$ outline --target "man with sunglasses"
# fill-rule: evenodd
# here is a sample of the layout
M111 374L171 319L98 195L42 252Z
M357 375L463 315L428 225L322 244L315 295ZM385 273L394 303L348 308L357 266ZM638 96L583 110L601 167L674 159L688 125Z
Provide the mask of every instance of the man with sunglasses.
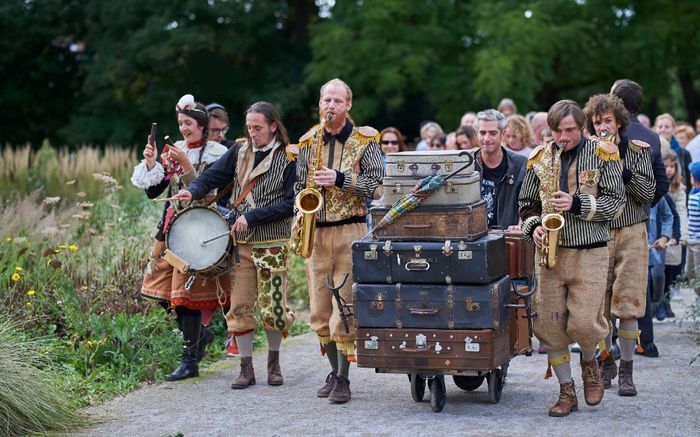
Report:
M475 125L480 147L475 153L475 158L481 177L481 190L482 198L487 202L487 214L489 227L497 226L505 228L519 224L518 207L518 195L525 176L527 160L525 157L512 152L503 147L505 116L492 108L477 113Z

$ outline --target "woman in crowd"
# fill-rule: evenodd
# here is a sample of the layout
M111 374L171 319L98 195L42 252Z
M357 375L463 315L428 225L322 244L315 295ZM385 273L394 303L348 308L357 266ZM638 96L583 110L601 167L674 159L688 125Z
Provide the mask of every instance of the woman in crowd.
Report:
M143 280L142 295L159 301L167 308L175 308L179 328L183 335L183 351L180 366L165 379L175 381L198 376L198 361L202 359L207 341L213 340L213 335L206 327L218 307L228 305L231 287L229 274L225 273L217 278L204 280L197 278L189 287L185 286L189 276L172 267L163 257L169 228L176 213L186 208L184 204L166 202L162 218L158 226L155 240ZM168 197L186 187L197 176L226 152L226 147L208 139L209 118L205 106L195 101L193 96L188 94L182 97L176 106L178 126L183 139L166 148L161 155L161 161L157 161L157 149L154 138L150 138L143 152L144 160L135 167L131 182L137 187L145 190L147 196L152 199L167 191Z
M407 150L407 148L404 142L403 137L401 133L397 128L393 127L387 127L381 131L380 136L380 143L381 151L384 156L388 153L403 152Z
M442 134L440 134L432 137L429 141L429 151L445 150L446 148L446 136Z
M680 146L685 149L688 143L693 139L695 135L695 131L693 129L689 124L685 123L678 123L678 125L676 126L674 134Z
M425 151L429 150L430 139L437 135L445 135L444 131L441 126L437 123L433 121L428 121L421 127L420 132L421 141L416 145L416 151Z
M690 175L688 169L688 167L692 161L692 158L689 152L681 147L674 135L675 123L675 119L667 112L656 117L654 125L654 131L661 137L668 141L672 150L678 155L678 159L682 174L684 183L688 192L690 189Z
M479 144L476 132L473 128L468 126L464 126L457 130L455 134L455 139L457 150L470 150L478 148Z
M504 115L504 116L508 117L512 115L517 114L517 108L513 100L509 98L503 98L499 103L496 109Z
M670 300L680 294L679 287L675 284L680 280L684 266L685 253L688 236L688 217L686 204L687 202L686 190L681 175L680 167L677 155L673 152L669 150L663 157L667 177L670 181L669 194L675 205L680 221L680 244L668 246L666 250L665 265L665 287L663 295L656 313L657 319L662 320L666 317L671 318L675 317L670 305Z
M510 115L505 122L505 147L512 151L527 158L531 153L534 142L534 135L526 119L519 115Z

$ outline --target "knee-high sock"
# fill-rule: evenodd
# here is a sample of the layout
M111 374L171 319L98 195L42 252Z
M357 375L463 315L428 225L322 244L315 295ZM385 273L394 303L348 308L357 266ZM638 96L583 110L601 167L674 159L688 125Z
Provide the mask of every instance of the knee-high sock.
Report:
M326 356L330 363L332 367L333 372L338 373L338 356L339 354L335 342L330 342L323 346L325 350Z
M268 342L268 351L279 351L281 344L283 335L282 332L276 331L271 331L265 330Z
M203 309L201 310L202 318L202 325L207 327L211 320L214 316L216 311L215 309Z
M612 351L612 342L613 332L614 328L613 327L617 319L613 319L609 322L613 325L611 325L608 333L605 338L605 343L606 349L610 354Z
M241 357L252 357L254 332L250 332L243 335L239 335L235 336Z
M632 319L630 320L621 320L620 325L620 330L625 330L623 331L634 333L634 338L630 338L627 336L620 335L619 338L620 347L621 359L627 361L632 361L634 356L634 351L636 340L636 334L638 330L638 323L636 319Z
M349 375L349 371L350 363L347 358L347 357L344 353L339 351L338 354L338 375L341 376L345 377L347 379Z
M560 384L572 382L571 370L570 361L570 353L568 348L555 351L549 351L547 352L549 362L556 362L563 359L559 357L569 357L559 364L555 364L552 366Z
M582 360L587 362L592 360L595 356L595 349L590 351L587 351L582 348L581 349Z

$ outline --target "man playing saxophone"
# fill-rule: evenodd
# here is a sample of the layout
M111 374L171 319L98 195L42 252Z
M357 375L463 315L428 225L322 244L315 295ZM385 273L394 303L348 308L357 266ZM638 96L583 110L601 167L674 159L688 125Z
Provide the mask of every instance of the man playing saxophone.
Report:
M350 320L350 332L346 332L336 303L326 285L326 274L330 275L331 286L339 286L346 273L351 272L351 243L367 233L365 218L367 211L365 199L371 197L383 178L384 172L378 138L378 131L370 127L355 127L348 114L352 104L352 92L348 85L339 79L333 79L322 86L320 92L319 115L324 127L313 128L300 138L295 190L297 194L306 188L311 187L318 189L322 197L321 208L316 212L317 222L313 236L312 251L308 267L310 290L310 325L317 335L323 352L329 360L332 370L326 379L326 384L316 393L320 397L327 397L330 401L338 403L347 402L351 396L348 377L349 359L353 359L355 333ZM340 290L340 296L348 302L352 301L351 286L352 281L348 280Z
M534 323L535 334L548 352L548 368L545 378L550 377L553 366L560 384L559 400L549 410L549 416L565 416L579 407L571 371L569 345L577 341L582 349L581 363L585 402L593 407L601 402L604 391L594 354L597 343L609 332L603 310L608 264L607 242L610 238L610 222L624 202L624 188L619 154L615 144L592 141L581 136L586 119L579 105L570 100L563 100L554 104L548 112L547 120L555 141L538 147L531 153L519 198L519 210L524 234L532 238L539 249L543 250L543 239L549 239L547 258L536 267L538 291L534 296L534 304L538 315ZM558 232L547 232L542 225L542 217L547 211L560 214L564 224Z

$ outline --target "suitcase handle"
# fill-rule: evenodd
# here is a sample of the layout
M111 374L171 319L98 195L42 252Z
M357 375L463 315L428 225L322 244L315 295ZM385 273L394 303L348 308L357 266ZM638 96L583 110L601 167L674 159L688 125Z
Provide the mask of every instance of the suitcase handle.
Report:
M405 224L404 223L403 228L408 229L425 229L432 228L432 223L427 223L429 224Z
M430 269L430 263L423 259L410 259L405 265L405 269L408 271L426 271Z
M434 315L438 313L439 311L439 307L429 308L415 308L409 307L409 313L415 315Z
M440 168L441 167L437 163L433 163L430 168L432 170L430 174L419 174L418 171L418 166L415 162L408 167L411 171L414 178L418 179L422 179L429 176L435 176Z
M427 346L429 347L421 348L407 348L399 349L404 352L415 353L419 353L430 352L432 347L432 345Z

